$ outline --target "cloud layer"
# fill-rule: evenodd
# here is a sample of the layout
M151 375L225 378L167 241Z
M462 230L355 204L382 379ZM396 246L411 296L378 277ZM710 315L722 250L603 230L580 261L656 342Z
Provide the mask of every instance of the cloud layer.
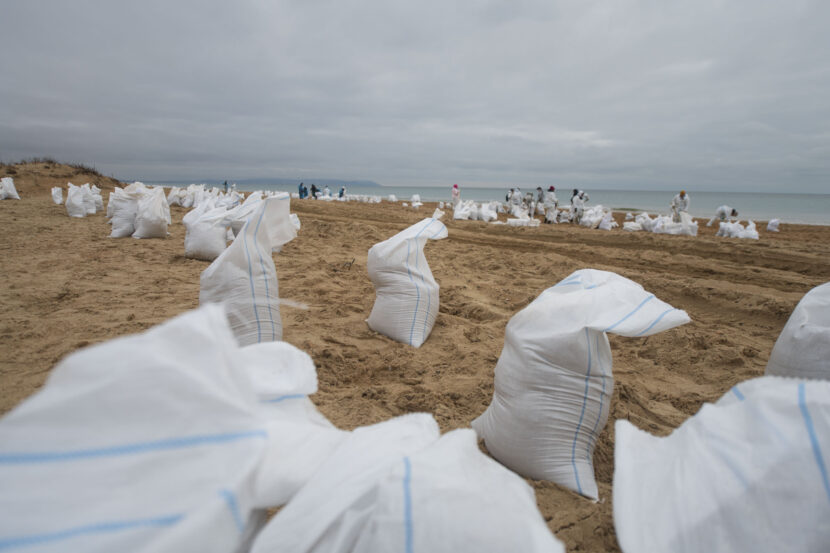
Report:
M221 2L83 2L7 0L0 4L0 20L5 21L0 55L0 157L5 160L44 155L88 163L124 179L237 179L266 176L370 179L389 185L493 185L570 184L600 188L663 188L827 192L830 177L830 4L819 0L778 2L700 0L689 4L626 0L614 1L339 2L324 0Z

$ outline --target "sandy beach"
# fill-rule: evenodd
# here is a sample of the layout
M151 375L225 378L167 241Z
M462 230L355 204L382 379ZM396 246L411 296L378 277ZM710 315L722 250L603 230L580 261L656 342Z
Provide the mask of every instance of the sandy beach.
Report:
M759 222L759 241L721 238L701 220L699 237L594 230L568 225L542 225L537 228L518 228L445 218L450 238L427 244L426 256L440 288L440 313L429 340L417 350L371 331L365 323L375 298L366 269L368 248L432 213L436 205L430 202L417 210L392 203L368 204L292 200L291 209L303 222L298 237L275 256L281 298L292 301L281 308L285 340L311 354L317 366L320 391L311 399L336 426L348 429L412 412L432 412L443 431L465 427L487 408L493 393L493 370L501 351L507 320L545 290L575 270L590 268L612 271L638 282L659 298L689 313L692 323L646 339L611 338L616 379L609 422L596 446L595 465L601 500L596 504L550 482L530 481L549 527L570 551L618 551L612 516L613 420L623 418L655 434L667 435L708 401L714 401L736 383L762 375L773 344L801 296L830 277L830 227L782 224L780 233L765 232L766 222ZM104 213L73 220L50 197L50 187L89 182L102 187L105 201L116 180L61 166L43 163L16 167L14 175L0 165L0 176L12 176L22 201L0 201L0 222L5 236L0 245L0 307L0 413L6 413L42 386L55 364L68 353L87 345L141 331L198 306L199 275L210 263L184 258L183 208L174 207L167 240L111 239Z

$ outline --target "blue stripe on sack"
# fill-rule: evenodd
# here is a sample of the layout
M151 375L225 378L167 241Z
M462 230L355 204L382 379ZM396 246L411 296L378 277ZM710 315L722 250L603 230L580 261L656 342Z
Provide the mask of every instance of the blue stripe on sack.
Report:
M412 345L414 337L414 330L417 319L418 312L420 301L420 289L415 281L412 277L409 265L410 241L415 243L416 247L416 263L415 267L417 270L417 261L418 245L417 240L419 236L437 220L433 218L430 222L423 227L414 237L409 239L407 243L407 253L406 264L409 277L411 282L415 285L416 295L416 301L410 333L409 344ZM423 280L423 276L421 276L422 282Z
M591 450L599 436L596 433L599 421L602 417L602 411L605 393L605 384L606 376L603 368L600 362L599 353L600 349L599 344L600 334L598 333L596 337L596 348L598 353L598 357L597 361L600 372L600 376L602 381L602 388L600 396L600 401L598 415L591 432L591 436L586 447L586 459L592 463Z
M179 522L184 516L179 514L160 517L120 521L106 521L55 531L10 538L0 538L0 550L6 550L15 548L32 546L52 542L60 541L84 535L104 534L139 528L160 528L172 526Z
M591 348L589 332L587 328L585 329L587 344L588 342L588 362L585 380L585 387L581 411L577 427L574 436L572 448L572 465L577 486L578 492L582 495L582 490L575 459L577 439L582 423L586 407L589 386L589 382L591 367Z
M745 401L745 397L742 392L738 389L737 385L731 388L731 392L741 401Z
M657 317L652 323L639 333L634 336L641 336L646 333L650 330L666 315L671 312L675 310L675 308L671 307L666 310Z
M565 280L561 281L554 286L554 287L558 286L561 286L573 284L579 284L582 282L580 281L582 274L581 276L581 273L572 276Z
M259 243L259 241L255 239L254 241L255 249L259 258L262 274L262 278L265 288L266 295L268 314L271 325L272 333L272 340L277 340L275 325L272 312L268 282L268 277ZM254 233L255 237L258 233L258 231L266 210L264 208L258 220Z
M248 220L241 231L243 235L243 247L246 255L247 263L247 267L249 275L250 288L252 297L252 304L257 326L257 343L261 342L261 326L256 305L256 297L252 271L252 268L250 256L248 248L248 237L247 233L250 220Z
M404 504L405 545L405 549L406 553L413 553L414 549L413 537L412 503L411 490L411 465L409 457L404 457L405 472L403 482Z
M245 526L241 516L236 498L234 494L229 490L223 489L219 491L219 495L224 499L228 508L231 513L238 530L241 534L244 530Z
M825 491L830 502L830 481L818 439L815 432L813 421L806 404L806 396L805 383L801 381L798 385L798 399L799 405L811 443L815 459L822 477Z
M286 395L271 399L261 400L260 403L278 403L287 400L304 398L308 396L304 394L289 394L291 395Z
M68 451L0 453L0 464L27 464L69 461L140 454L149 452L181 449L214 444L223 444L251 438L268 438L266 430L253 430L243 432L189 436L144 442L139 442L99 448Z
M654 295L650 295L645 299L634 309L615 323L602 331L607 332L613 329L633 315L643 307L643 306L654 298Z

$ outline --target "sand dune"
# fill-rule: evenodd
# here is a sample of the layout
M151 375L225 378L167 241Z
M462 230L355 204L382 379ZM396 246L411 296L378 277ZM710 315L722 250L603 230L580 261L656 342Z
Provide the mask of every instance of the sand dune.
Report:
M736 383L762 374L774 341L802 294L830 277L830 227L783 225L779 234L762 232L759 241L720 238L703 225L697 238L592 230L560 224L521 229L469 221L446 221L450 238L426 245L426 255L440 288L440 313L431 337L417 350L370 331L366 324L375 296L365 268L368 248L433 212L434 203L415 210L395 204L347 204L292 200L292 209L303 221L299 236L275 256L281 297L294 301L282 306L285 340L310 353L318 368L320 391L312 399L334 424L349 429L413 411L433 412L443 431L466 426L488 406L493 390L493 370L500 353L507 320L541 292L575 270L587 267L613 271L636 281L663 300L689 313L693 323L644 340L611 337L616 381L610 419L626 418L642 428L663 436ZM40 387L57 361L79 347L142 330L198 305L199 274L209 264L183 257L183 209L174 206L169 238L162 240L110 239L104 214L73 220L49 198L49 186L95 182L107 191L114 182L105 178L35 167L13 174L22 201L0 201L1 242L0 333L0 412L5 413ZM594 454L601 501L594 504L552 483L532 481L540 507L552 531L572 550L618 551L612 519L613 424L608 423Z

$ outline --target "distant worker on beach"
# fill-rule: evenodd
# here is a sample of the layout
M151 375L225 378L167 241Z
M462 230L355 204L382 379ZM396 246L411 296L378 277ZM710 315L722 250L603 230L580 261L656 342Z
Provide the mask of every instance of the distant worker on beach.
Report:
M731 220L738 217L738 212L737 210L726 205L722 205L717 208L715 215L711 218L707 224L707 227L710 227L717 220L723 222L727 221L727 219Z
M590 200L588 196L584 191L575 189L576 194L571 199L571 222L580 223L584 211L585 203Z
M545 193L544 199L545 219L545 223L558 223L558 200L555 193L555 187L550 185L548 189Z
M298 190L299 198L302 199L304 198L304 185L302 181L298 186Z
M681 218L680 213L684 212L688 214L688 209L690 205L690 197L685 192L685 190L681 190L672 200L671 205L673 222L680 222Z
M228 183L226 179L224 182L224 192L227 193L228 189Z
M511 200L514 190L513 188L510 188L508 193L506 194L505 198L505 202L509 203Z
M460 192L458 185L459 184L454 184L451 191L451 195L453 207L456 207L460 202L461 201Z
M339 191L338 196L340 198L344 198L346 194L346 189L343 185Z
M312 199L317 199L318 192L319 190L314 183L313 183L311 187L311 195Z

